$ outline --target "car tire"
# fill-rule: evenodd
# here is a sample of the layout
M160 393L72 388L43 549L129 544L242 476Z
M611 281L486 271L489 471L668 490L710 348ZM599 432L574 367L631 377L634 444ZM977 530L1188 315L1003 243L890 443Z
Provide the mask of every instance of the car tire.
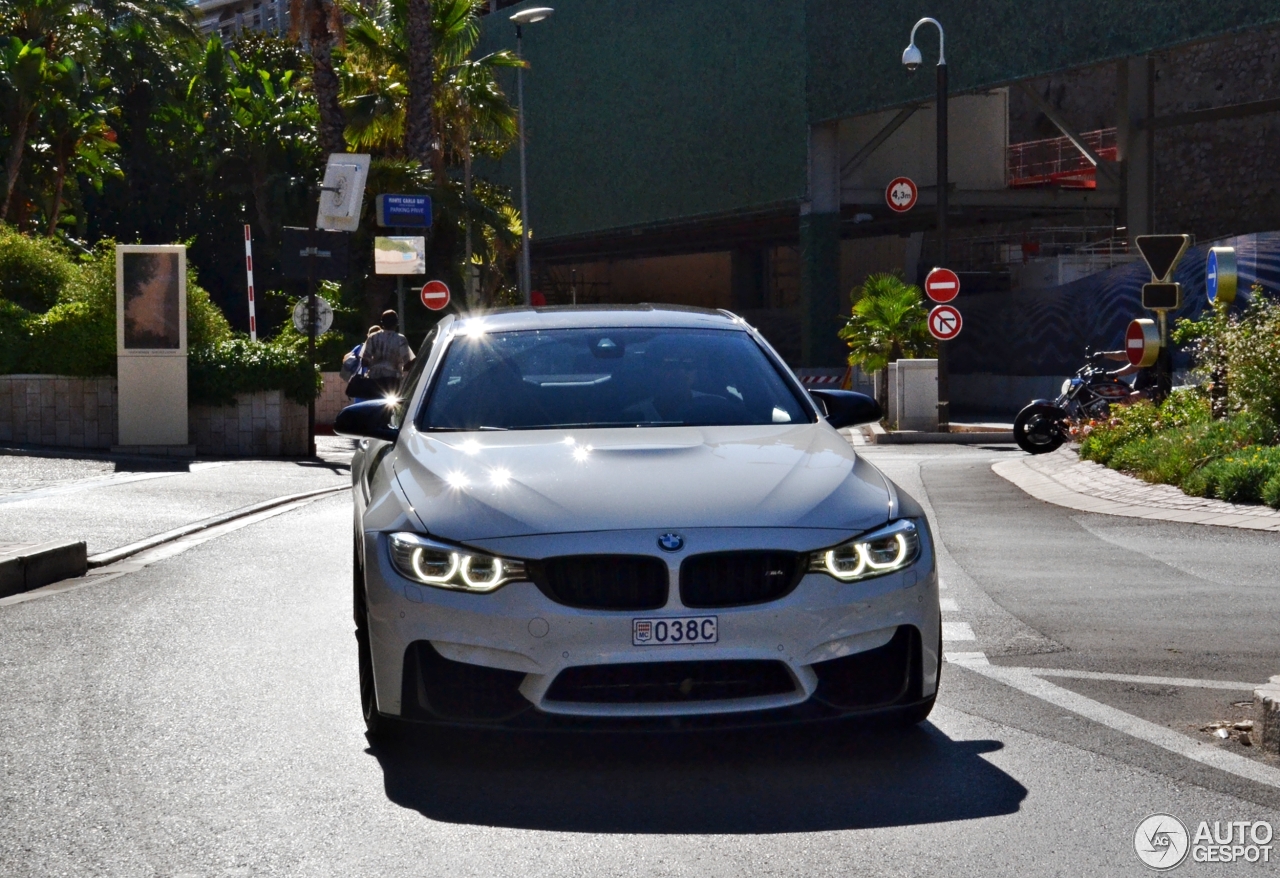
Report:
M355 636L357 641L359 690L362 713L368 736L379 741L392 739L398 731L398 722L379 713L374 679L365 600L363 571L357 545L356 554L353 560L354 574L354 613L356 624Z

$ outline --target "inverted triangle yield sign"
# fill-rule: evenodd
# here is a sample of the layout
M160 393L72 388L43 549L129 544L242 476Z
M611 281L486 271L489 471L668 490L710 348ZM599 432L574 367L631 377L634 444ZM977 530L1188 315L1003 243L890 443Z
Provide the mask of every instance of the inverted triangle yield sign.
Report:
M1190 235L1147 235L1135 237L1135 242L1152 273L1154 279L1158 282L1167 280L1171 271L1190 244Z

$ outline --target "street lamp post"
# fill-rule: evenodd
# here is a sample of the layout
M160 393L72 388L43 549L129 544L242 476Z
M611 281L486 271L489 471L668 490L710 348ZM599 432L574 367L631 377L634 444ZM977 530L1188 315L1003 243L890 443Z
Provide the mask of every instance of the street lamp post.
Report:
M517 68L517 102L521 195L521 259L519 275L519 285L523 303L527 306L531 301L531 270L529 240L529 221L526 158L526 143L524 119L523 82L524 57L522 47L522 26L544 20L555 11L549 7L534 7L517 12L510 16L516 27L517 55L521 63Z
M914 42L918 28L927 23L934 25L939 32L939 59L937 64L936 129L937 187L937 216L939 267L945 267L947 260L947 222L949 189L948 178L948 81L943 28L937 20L926 17L917 22L912 29L908 47L903 51L902 62L909 72L913 72L923 64L922 54ZM945 433L949 425L949 383L947 353L948 342L938 340L938 409L939 429Z

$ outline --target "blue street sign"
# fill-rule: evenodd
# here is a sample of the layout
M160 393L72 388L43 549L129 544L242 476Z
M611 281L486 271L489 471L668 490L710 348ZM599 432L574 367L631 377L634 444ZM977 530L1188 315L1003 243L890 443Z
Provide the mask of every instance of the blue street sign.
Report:
M429 196L416 195L381 194L376 197L377 224L384 227L429 227L432 222L432 203Z
M1210 249L1206 262L1206 289L1208 301L1212 304L1218 301L1228 305L1235 299L1237 288L1237 273L1235 249L1231 247L1215 247Z

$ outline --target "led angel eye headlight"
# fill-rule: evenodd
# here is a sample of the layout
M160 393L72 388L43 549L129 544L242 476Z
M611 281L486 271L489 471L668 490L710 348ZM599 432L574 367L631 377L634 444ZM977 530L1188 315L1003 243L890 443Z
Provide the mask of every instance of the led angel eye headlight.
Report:
M809 571L824 573L842 581L848 582L886 574L910 566L917 558L921 549L918 531L914 523L908 520L901 520L849 542L825 551L815 553L810 556Z
M413 581L437 587L476 592L492 591L508 582L526 577L526 568L523 562L460 551L453 547L435 543L417 534L407 533L389 534L390 555L393 565L400 574Z

